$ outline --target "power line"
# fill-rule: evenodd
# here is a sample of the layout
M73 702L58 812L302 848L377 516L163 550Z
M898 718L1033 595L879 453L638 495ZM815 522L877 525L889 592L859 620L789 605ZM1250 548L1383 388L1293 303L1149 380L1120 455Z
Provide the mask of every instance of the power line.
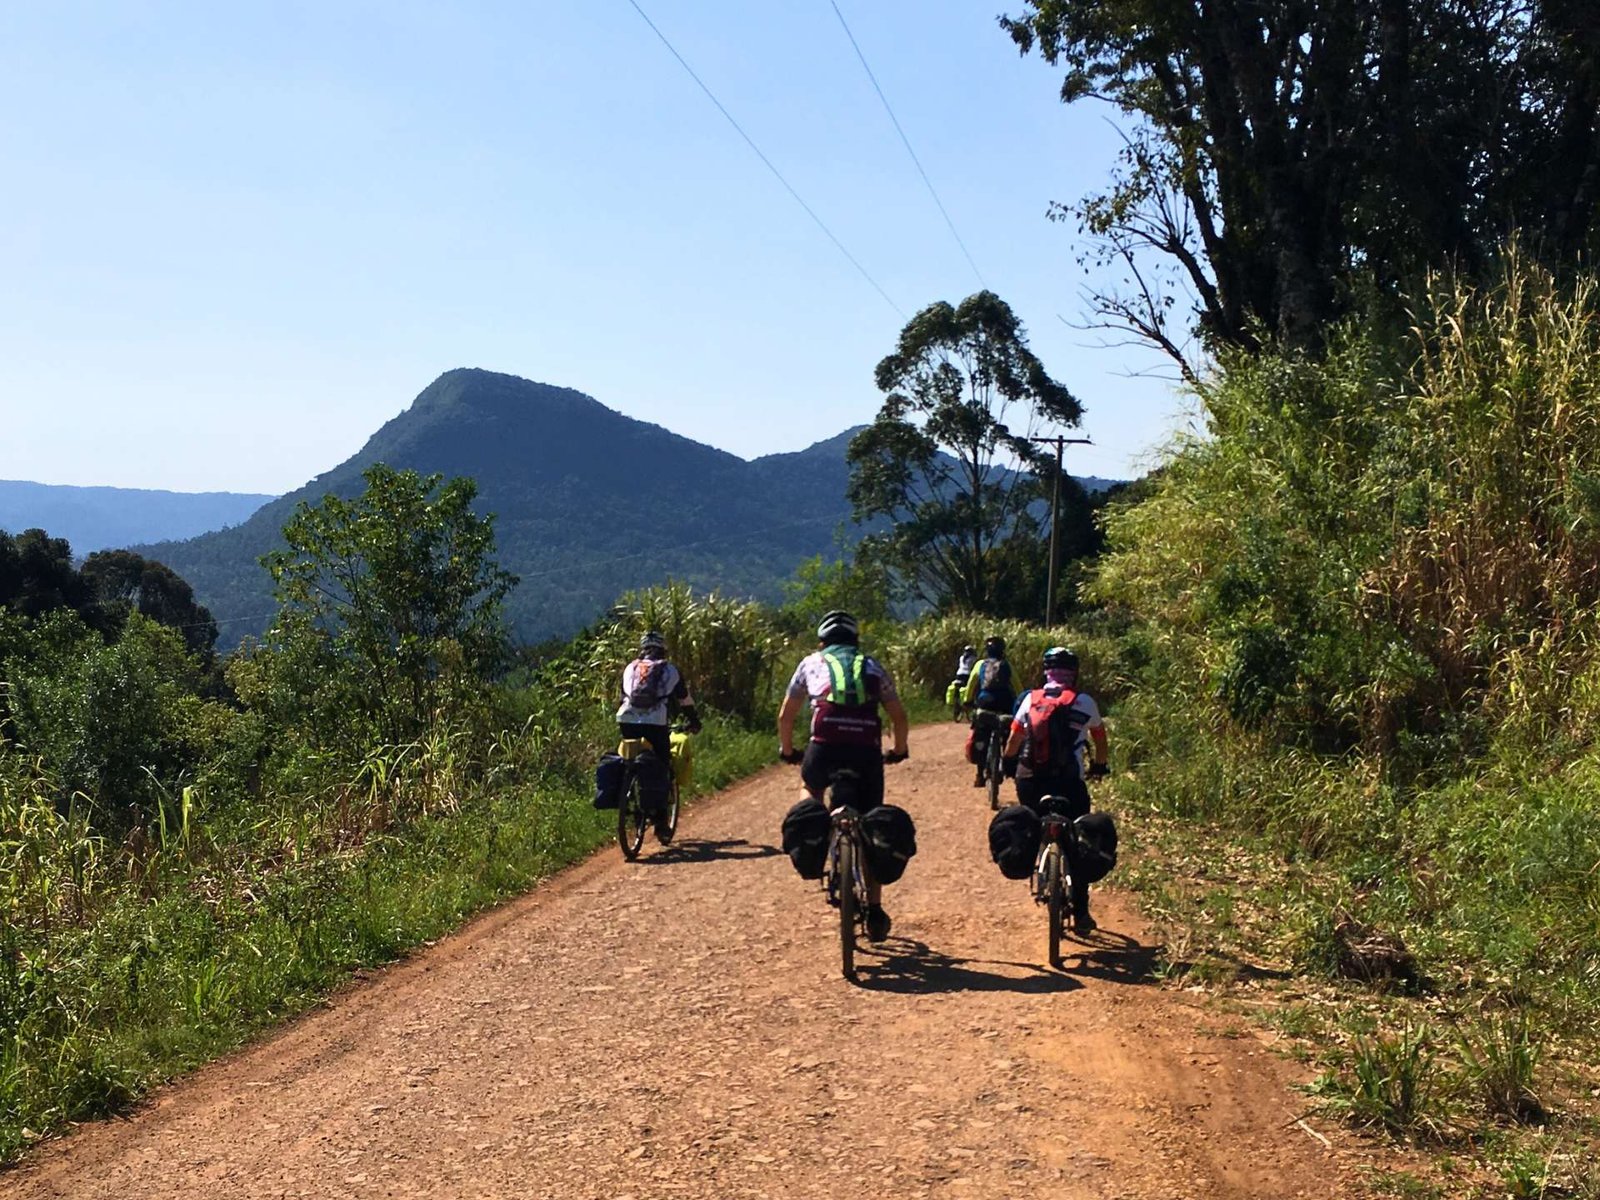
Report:
M903 319L906 315L900 307L803 198L739 123L645 12L636 0L628 0L629 3L750 148L803 210L857 271Z
M830 0L830 4L894 127L948 228L981 285L987 289L987 283L947 211L878 81L836 1Z

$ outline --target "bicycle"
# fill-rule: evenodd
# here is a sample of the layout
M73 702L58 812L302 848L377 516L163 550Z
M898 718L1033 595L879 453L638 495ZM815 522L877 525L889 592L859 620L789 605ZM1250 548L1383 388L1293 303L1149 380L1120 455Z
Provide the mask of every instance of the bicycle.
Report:
M663 845L669 845L675 836L679 817L680 800L674 764L670 758L667 763L668 781L665 812L656 817L648 812L644 799L645 788L639 767L641 756L648 753L652 760L660 761L652 745L643 738L625 738L619 745L618 752L627 764L618 809L617 840L624 857L627 861L634 861L642 850L647 826L653 822L658 841ZM685 732L675 728L674 732Z
M1003 752L1005 739L1009 728L1009 717L1005 714L984 709L974 709L972 716L972 728L987 730L988 736L984 756L978 765L980 777L987 786L987 792L991 811L997 811L1000 806L1000 794L1004 776L1003 765Z
M827 803L831 817L830 837L822 883L828 904L838 907L840 916L840 944L842 975L847 980L855 981L854 953L858 928L865 929L869 897L869 882L865 839L861 827L861 815L852 804L859 775L842 767L830 774L827 785ZM907 756L888 751L883 754L884 764L900 763ZM797 754L790 761L798 763L801 756Z
M1048 926L1048 960L1051 966L1059 966L1061 940L1064 929L1067 904L1072 885L1070 864L1079 858L1080 838L1075 821L1067 814L1065 797L1045 796L1041 803L1041 844L1031 882L1034 901L1045 906Z

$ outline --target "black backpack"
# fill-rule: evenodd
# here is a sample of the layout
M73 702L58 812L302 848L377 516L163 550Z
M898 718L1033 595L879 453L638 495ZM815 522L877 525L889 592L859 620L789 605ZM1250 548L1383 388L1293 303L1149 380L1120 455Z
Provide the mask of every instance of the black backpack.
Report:
M782 850L789 856L796 871L802 878L814 880L822 877L826 863L828 845L831 831L831 816L821 801L808 797L792 807L782 821Z
M1038 814L1028 807L1018 804L1004 807L993 817L988 830L989 845L992 858L1006 878L1019 880L1028 878L1035 866L1042 836L1042 823Z
M914 822L905 810L896 806L884 804L870 810L862 816L861 823L869 869L874 880L881 884L894 884L903 876L908 860L917 853Z

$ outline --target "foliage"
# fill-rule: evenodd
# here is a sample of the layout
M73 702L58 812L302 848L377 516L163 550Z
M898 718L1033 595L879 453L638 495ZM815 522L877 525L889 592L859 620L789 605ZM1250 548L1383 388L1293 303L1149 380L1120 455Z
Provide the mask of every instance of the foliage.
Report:
M449 480L376 465L365 471L366 491L354 501L329 495L316 505L302 504L283 529L288 548L264 559L276 586L281 610L266 638L267 651L277 657L281 688L318 699L309 716L320 723L360 719L391 745L410 741L436 721L450 722L471 705L483 679L501 667L507 649L500 605L517 580L494 562L493 518L473 513L476 485L468 478Z
M1114 658L1115 646L1104 633L1094 632L1087 622L1074 627L1045 628L1014 619L997 620L966 613L953 613L940 616L928 616L892 630L881 651L903 692L942 701L964 645L981 646L991 635L1006 639L1008 657L1020 686L1031 686L1042 674L1041 659L1046 647L1065 644L1079 653L1083 686L1101 700L1113 699L1121 688Z
M640 634L654 629L665 635L671 660L681 669L696 700L749 724L767 724L778 703L777 688L788 681L784 663L793 640L766 607L717 595L698 596L686 585L674 583L627 594L606 619L578 642L580 657L569 665L577 672L577 693L613 711L620 702L621 670L637 655ZM545 679L557 673L546 669Z
M785 610L799 626L813 624L826 612L841 609L851 612L862 622L871 625L881 625L891 620L892 575L884 564L867 556L857 556L853 561L842 559L829 562L818 554L801 563L785 589Z
M1600 30L1586 1L1439 0L1424 5L1358 0L1316 4L1279 0L1250 5L1138 0L1028 0L1025 11L1001 22L1019 47L1066 69L1062 100L1103 99L1133 121L1110 189L1054 214L1077 220L1104 260L1123 268L1131 287L1095 297L1101 320L1149 340L1196 373L1170 309L1179 296L1191 298L1209 347L1258 349L1274 337L1294 350L1319 346L1332 321L1355 303L1418 281L1424 271L1452 261L1478 276L1501 238L1516 230L1559 263L1595 248L1600 194L1595 116L1600 107Z
M179 631L189 652L209 660L218 637L217 627L208 610L196 601L191 586L163 563L152 561L128 550L113 550L91 553L81 568L82 577L92 586L96 602L110 627L120 629L131 612Z
M1324 1081L1324 1095L1355 1119L1406 1136L1465 1138L1504 1167L1511 1194L1538 1195L1537 1179L1567 1179L1565 1134L1534 1151L1521 1126L1551 1119L1558 1134L1588 1101L1561 1082L1556 1065L1566 1054L1589 1061L1600 1018L1600 977L1590 952L1600 901L1600 669L1596 654L1600 545L1591 479L1600 473L1600 295L1591 276L1557 277L1512 249L1492 287L1440 276L1414 303L1409 330L1347 324L1329 333L1322 355L1230 355L1200 386L1207 436L1179 444L1139 498L1108 509L1109 552L1091 586L1115 643L1109 672L1126 686L1112 735L1118 803L1134 829L1169 827L1162 844L1194 850L1194 891L1228 891L1228 903L1173 906L1168 916L1186 929L1165 939L1196 963L1268 959L1323 978L1315 1003L1332 993L1364 1012Z
M875 421L852 440L848 456L852 471L849 493L857 521L887 517L893 528L867 538L862 548L868 560L889 566L915 597L937 607L1004 614L1049 532L1041 530L1041 478L1054 474L1054 461L1028 440L1039 422L1068 427L1077 425L1082 409L1067 389L1049 377L1027 346L1021 322L1001 299L987 290L967 298L958 308L939 301L916 314L902 331L897 349L879 363L875 379L886 397ZM1068 481L1069 501L1083 497Z

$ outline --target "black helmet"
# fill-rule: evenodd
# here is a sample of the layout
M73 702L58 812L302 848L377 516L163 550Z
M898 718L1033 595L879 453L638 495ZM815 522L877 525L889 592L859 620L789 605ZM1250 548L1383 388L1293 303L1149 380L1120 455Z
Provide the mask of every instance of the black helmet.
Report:
M1075 671L1079 668L1079 657L1067 647L1053 646L1045 650L1043 655L1042 666L1047 669L1069 669Z
M859 628L856 618L845 610L833 610L824 615L817 628L817 637L825 644L835 644L839 643L854 644L859 640Z
M999 658L1004 656L1006 649L1004 637L992 636L985 640L985 654L990 657Z
M975 647L970 643L963 646L962 651L964 653L975 653Z
M667 649L664 637L659 631L651 630L644 633L641 637L639 645L640 656L651 657L665 657Z

